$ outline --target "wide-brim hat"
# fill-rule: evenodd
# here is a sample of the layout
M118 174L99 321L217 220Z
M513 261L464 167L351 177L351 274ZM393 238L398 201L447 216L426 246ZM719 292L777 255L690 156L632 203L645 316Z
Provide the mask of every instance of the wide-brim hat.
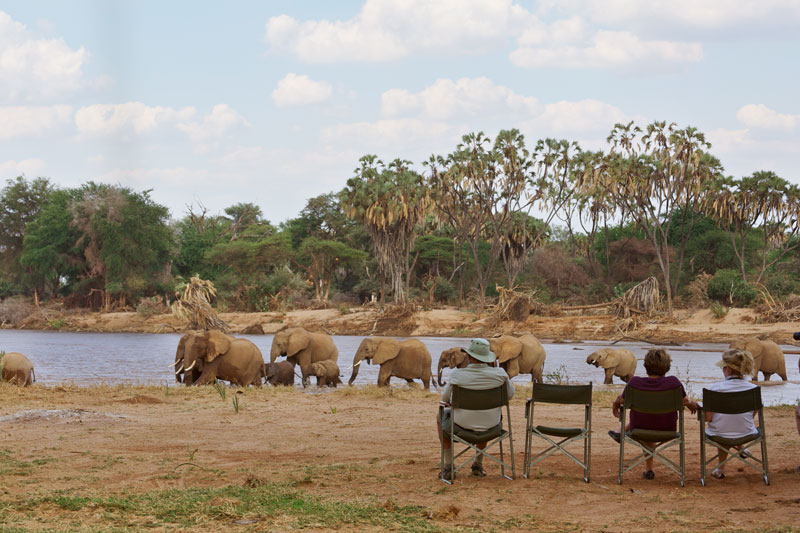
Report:
M723 368L727 366L729 368L738 374L743 374L741 366L732 361L725 361L725 354L723 354L723 358L719 360L715 363L717 367Z
M493 363L496 359L496 355L491 351L489 342L485 339L481 338L472 339L469 347L462 349L463 351L475 359L485 363Z

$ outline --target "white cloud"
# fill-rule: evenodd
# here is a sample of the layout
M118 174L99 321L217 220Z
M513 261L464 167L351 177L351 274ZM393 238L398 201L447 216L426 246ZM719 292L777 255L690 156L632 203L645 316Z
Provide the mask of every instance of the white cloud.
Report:
M40 173L45 166L45 164L43 160L35 158L29 158L17 161L11 160L0 163L0 177L14 177L24 175L31 177L40 175Z
M278 82L278 86L272 93L273 100L278 107L300 106L310 104L319 103L329 99L332 93L332 87L330 83L312 80L307 76L290 73Z
M535 120L540 124L545 125L552 133L561 134L568 132L593 132L602 131L607 133L611 130L615 123L628 121L632 119L618 108L612 105L596 100L589 99L574 102L564 101L548 104L542 114Z
M459 53L475 53L485 51L487 47L501 46L508 39L510 30L532 16L528 11L509 0L366 0L360 12L353 18L342 21L315 20L301 22L285 14L270 18L266 25L266 38L272 49L293 54L305 62L366 61L386 61L405 57L415 52L434 51L449 51Z
M7 13L0 11L0 91L12 100L21 97L28 100L38 97L49 97L78 89L84 84L82 66L89 55L84 48L72 49L61 39L48 39L38 38L21 23L13 20Z
M538 111L540 107L536 98L518 94L506 87L499 85L484 77L477 78L462 78L456 81L448 79L438 79L430 86L415 94L403 89L393 89L382 93L382 113L387 116L398 116L410 114L421 114L430 118L444 120L455 118L473 117L483 115L529 115Z
M654 62L670 64L700 61L703 57L702 44L665 41L644 41L631 32L611 31L602 30L592 35L587 42L576 44L565 44L566 36L551 41L565 43L555 46L546 45L542 46L522 46L510 54L511 62L518 66L529 68L553 67L558 68L622 68L647 65L652 66ZM524 42L536 42L537 38L529 34L525 36Z
M226 104L216 104L210 113L205 115L201 121L186 122L178 124L177 128L189 135L193 142L203 142L223 136L231 130L237 127L245 127L249 126L248 121L236 111Z
M79 109L75 115L75 122L78 132L82 134L108 135L117 133L121 131L132 131L137 134L149 133L162 125L190 119L195 113L194 108L188 107L177 109L159 106L152 107L139 102L129 102L122 104L101 104L93 105Z
M0 123L2 127L0 131L0 140L6 140L24 137L41 136L53 129L69 122L72 116L72 107L65 105L56 106L24 106L0 107Z
M800 126L800 115L783 114L769 108L762 104L749 104L742 107L737 111L736 116L739 121L747 127L772 130L781 130L789 132Z
M585 0L561 0L552 4L553 10L586 16L596 23L642 31L651 31L691 34L709 39L709 32L728 33L735 32L741 38L742 32L768 37L777 30L791 30L796 34L796 27L800 20L800 3L795 0Z
M392 149L392 157L410 157L409 151L424 148L428 149L429 153L444 142L445 148L455 146L454 142L460 135L464 133L463 128L453 126L444 122L430 121L408 118L381 120L373 122L361 122L337 125L325 128L322 133L322 141L331 145L344 146L360 146L362 153Z
M220 157L210 160L222 166L252 166L262 163L264 158L264 149L259 146L240 146Z

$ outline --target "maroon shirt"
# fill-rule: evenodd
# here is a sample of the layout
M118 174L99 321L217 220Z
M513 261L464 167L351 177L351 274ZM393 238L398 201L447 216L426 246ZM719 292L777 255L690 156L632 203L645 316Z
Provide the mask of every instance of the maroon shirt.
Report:
M676 431L678 415L676 411L668 413L655 414L643 413L631 409L630 418L630 429L641 429L665 431ZM629 381L625 389L622 393L623 398L628 387L632 387L639 390L650 391L664 391L674 389L680 387L683 397L687 396L683 386L677 377L673 376L649 377L644 377L634 376Z

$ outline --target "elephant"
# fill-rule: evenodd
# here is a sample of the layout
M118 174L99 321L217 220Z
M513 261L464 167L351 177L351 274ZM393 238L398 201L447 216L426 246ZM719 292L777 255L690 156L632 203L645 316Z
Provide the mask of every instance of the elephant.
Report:
M378 386L388 386L391 377L400 377L410 383L415 379L420 379L427 391L430 387L431 371L431 355L424 343L416 339L412 339L401 341L391 338L377 337L370 337L363 339L354 357L352 374L348 383L352 385L358 373L360 364L365 360L369 363L381 365L377 382Z
M0 357L0 367L3 371L0 375L0 381L8 382L14 384L25 386L31 385L35 380L35 374L33 365L29 359L23 354L16 352L10 352Z
M287 360L294 365L299 365L301 369L302 383L304 387L309 385L311 373L311 364L324 360L331 360L335 362L338 360L338 351L330 335L324 333L310 332L300 327L288 329L275 334L271 347L270 358L270 363L274 363L278 357L286 356Z
M437 373L437 382L440 387L446 386L442 379L442 372L445 367L451 368L463 368L467 366L467 356L463 349L459 347L454 347L443 351L440 356Z
M499 365L506 371L510 378L520 374L531 373L531 382L542 382L542 373L546 355L544 348L535 336L528 334L517 338L512 336L504 335L489 339L491 350L496 354Z
M754 337L748 337L733 341L728 348L732 349L745 350L750 352L754 359L753 379L757 380L759 371L761 371L765 381L769 381L772 374L777 373L783 381L787 381L787 376L784 352L775 342L768 340L760 340Z
M634 376L637 364L637 361L634 355L630 350L624 349L603 348L592 353L586 359L586 364L593 364L597 367L602 367L605 371L605 375L604 384L613 384L613 376L619 377L626 383Z
M326 386L335 387L342 382L339 376L339 368L335 361L328 360L324 360L311 364L311 370L312 374L317 377L317 383L318 387Z
M236 338L216 330L190 332L183 337L179 343L179 349L176 353L176 366L180 365L177 372L182 373L183 382L187 385L200 385L209 383L218 379L228 381L232 384L242 386L255 385L260 387L264 362L261 352L255 344L246 339ZM180 353L181 341L183 345L183 354Z
M187 373L184 368L184 354L187 350L187 342L190 350L195 338L197 332L192 331L186 333L181 337L176 351L175 360L172 365L175 369L175 379L177 383L182 383L187 379L189 383L195 382L200 375L200 369L196 366Z
M263 376L269 384L276 386L280 385L289 386L294 386L295 368L289 361L280 361L275 363L265 363L264 366Z

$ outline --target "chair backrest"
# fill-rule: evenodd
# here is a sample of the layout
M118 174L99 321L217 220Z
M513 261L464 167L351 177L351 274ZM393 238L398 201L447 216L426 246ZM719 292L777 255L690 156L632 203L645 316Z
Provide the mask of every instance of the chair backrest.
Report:
M747 390L736 392L726 392L714 391L703 388L703 409L709 412L727 414L737 414L759 410L763 407L761 395L761 387L757 386Z
M452 386L452 393L451 404L453 408L469 410L486 410L504 406L508 404L508 394L507 387L505 384L495 388L480 390L474 389L470 389L455 385Z
M625 392L625 400L624 404L625 408L645 413L656 414L678 411L683 410L683 396L681 387L677 387L672 389L661 391L647 391L638 389L631 387L626 387Z
M535 402L553 403L562 404L576 404L591 405L592 399L592 384L584 385L567 385L536 383L533 387L532 397Z

